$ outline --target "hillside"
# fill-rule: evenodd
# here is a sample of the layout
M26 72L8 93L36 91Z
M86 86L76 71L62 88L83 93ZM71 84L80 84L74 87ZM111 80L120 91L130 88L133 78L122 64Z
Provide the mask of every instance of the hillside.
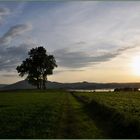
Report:
M47 88L50 89L111 89L118 88L131 87L140 88L140 83L91 83L85 82L69 83L61 83L48 81L47 84ZM6 90L21 89L33 89L37 87L35 87L30 84L29 84L27 80L22 80L24 81L20 81L13 84L4 86L4 84L0 89L2 90Z
M1 88L0 89L3 90L7 90L20 89L34 89L35 87L30 84L29 84L27 80L22 80L24 81L20 81L13 84L7 85Z
M2 88L8 85L6 84L0 84L0 88Z

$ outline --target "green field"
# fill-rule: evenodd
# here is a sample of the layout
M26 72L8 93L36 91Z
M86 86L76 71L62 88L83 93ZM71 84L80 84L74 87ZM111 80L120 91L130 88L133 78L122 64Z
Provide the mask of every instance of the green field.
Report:
M74 95L79 101L85 103L83 104L87 104L87 108L91 115L101 124L102 128L106 129L109 133L112 138L140 138L140 92L106 92L102 93L74 93Z
M10 91L0 92L0 138L47 138L52 139L59 138L57 139L76 138L84 139L93 138L140 138L140 93L136 92L126 93L110 93L112 92L104 93L84 93L70 92L59 90L58 91L52 90L45 91L31 90L19 90L17 91Z

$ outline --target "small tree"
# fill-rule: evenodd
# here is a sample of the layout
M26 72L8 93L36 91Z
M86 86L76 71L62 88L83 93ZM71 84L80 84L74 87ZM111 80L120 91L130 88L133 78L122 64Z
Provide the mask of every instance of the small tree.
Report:
M56 66L57 67L55 59L53 55L48 55L44 47L40 46L41 47L32 48L29 52L28 54L29 56L30 57L25 60L24 60L20 66L17 66L16 70L18 71L19 75L19 76L23 77L26 73L27 74L27 78L26 79L32 84L36 86L37 86L38 89L46 89L47 74L48 75L49 75L53 74L53 70Z

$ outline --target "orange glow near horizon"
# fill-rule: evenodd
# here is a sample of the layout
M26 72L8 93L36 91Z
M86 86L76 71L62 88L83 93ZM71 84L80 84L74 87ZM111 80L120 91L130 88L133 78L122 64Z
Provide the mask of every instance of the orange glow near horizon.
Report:
M132 68L133 74L136 76L140 76L140 56L135 56L132 60L131 66Z

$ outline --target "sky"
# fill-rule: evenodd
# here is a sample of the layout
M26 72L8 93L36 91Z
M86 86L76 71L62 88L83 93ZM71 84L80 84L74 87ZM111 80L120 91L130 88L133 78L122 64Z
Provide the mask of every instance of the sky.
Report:
M0 84L8 84L23 80L26 76L22 78L18 76L16 68L22 61L28 57L28 51L32 48L39 46L44 46L46 49L48 54L54 55L58 66L53 72L55 73L47 78L51 81L72 83L70 82L80 82L84 81L93 82L140 82L140 1L100 1L44 1L20 2L0 2Z

